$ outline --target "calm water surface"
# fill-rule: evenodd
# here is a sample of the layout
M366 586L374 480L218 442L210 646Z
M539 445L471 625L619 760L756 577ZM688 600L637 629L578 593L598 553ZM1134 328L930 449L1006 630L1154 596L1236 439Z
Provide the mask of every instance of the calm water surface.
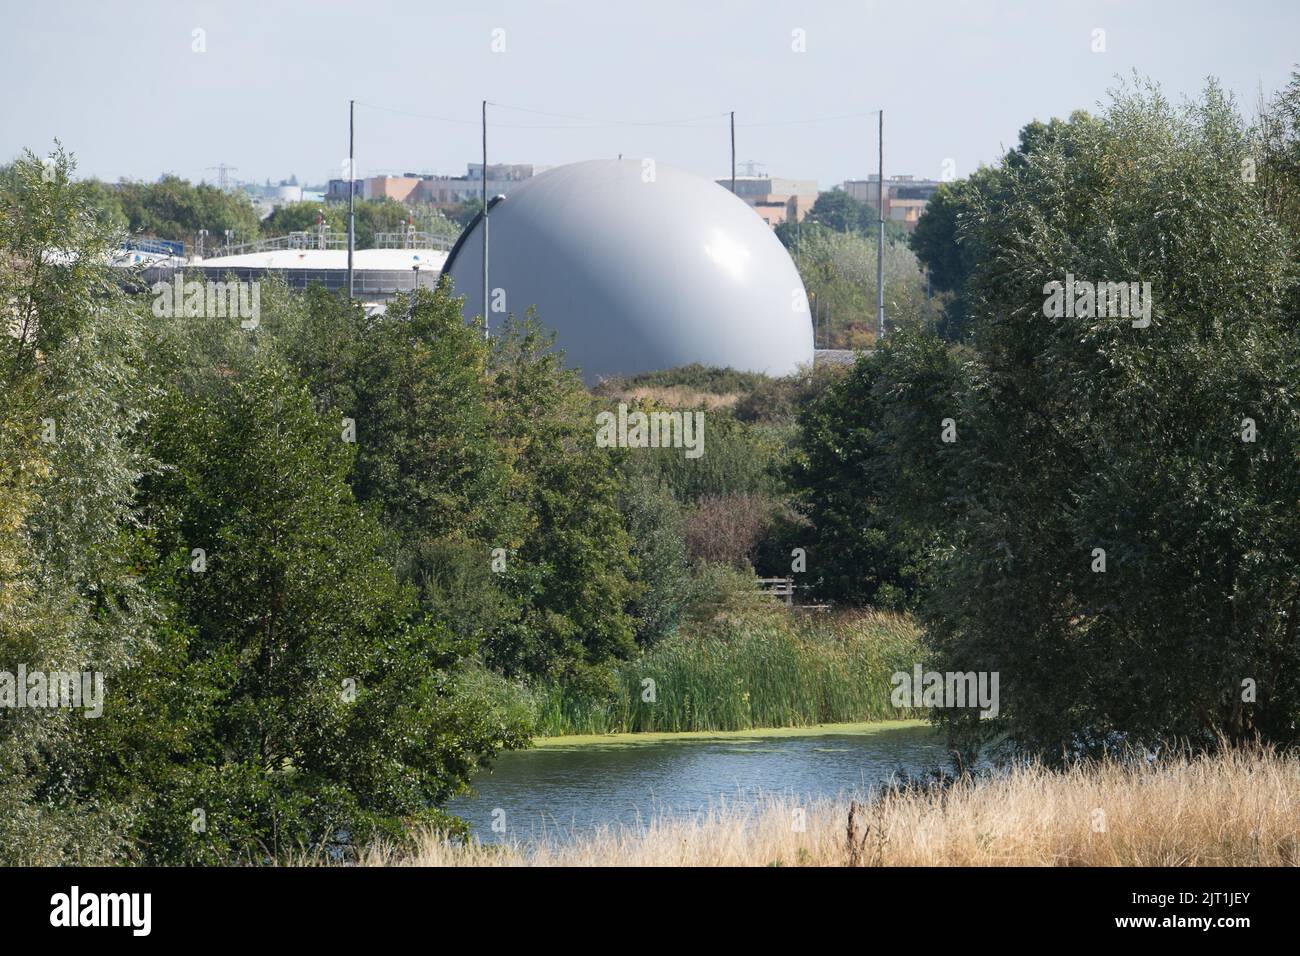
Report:
M752 802L760 793L811 798L870 791L898 771L919 774L946 766L947 754L942 738L927 727L902 727L863 733L830 733L815 736L698 738L649 743L552 746L502 755L491 772L475 779L476 794L454 800L448 809L470 822L480 841L556 839L603 824L638 824L659 813L694 814L720 801ZM504 810L505 833L492 832L493 811Z

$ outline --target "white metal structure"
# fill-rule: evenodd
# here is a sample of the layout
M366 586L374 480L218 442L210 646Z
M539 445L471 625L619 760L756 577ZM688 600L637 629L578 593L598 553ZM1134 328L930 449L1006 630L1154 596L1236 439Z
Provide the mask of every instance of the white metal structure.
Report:
M557 333L557 345L590 383L600 377L700 363L782 376L813 360L813 332L803 284L786 250L759 216L744 202L713 181L648 160L593 160L554 168L521 183L490 208L489 284L493 307L488 324L495 329L507 312L521 315L533 305L541 322ZM468 319L483 313L481 217L463 233L445 266Z

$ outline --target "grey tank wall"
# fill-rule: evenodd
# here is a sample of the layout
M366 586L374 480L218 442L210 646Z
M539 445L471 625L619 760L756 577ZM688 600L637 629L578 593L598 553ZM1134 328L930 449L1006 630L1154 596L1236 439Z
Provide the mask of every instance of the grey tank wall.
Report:
M490 300L503 292L506 311L521 315L533 305L541 322L554 330L569 365L581 368L586 381L696 363L783 375L813 360L813 338L809 311L798 271L781 243L750 207L715 182L660 164L652 170L640 160L595 160L558 167L526 181L491 208L489 219ZM466 320L482 314L481 219L459 244L445 268L458 295L464 295ZM505 313L492 313L489 324L499 325Z

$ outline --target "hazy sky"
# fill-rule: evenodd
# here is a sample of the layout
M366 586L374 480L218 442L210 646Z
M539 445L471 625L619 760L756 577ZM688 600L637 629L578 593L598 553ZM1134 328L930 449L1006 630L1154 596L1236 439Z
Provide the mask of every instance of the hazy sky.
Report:
M847 116L885 109L886 173L937 177L950 157L959 176L996 157L1025 122L1095 107L1120 75L1136 69L1176 96L1200 91L1207 76L1216 75L1252 114L1259 86L1270 94L1284 84L1300 55L1300 5L1297 1L921 2L531 0L243 2L0 2L0 162L28 146L44 153L56 137L77 155L82 175L153 179L163 172L212 180L216 163L231 164L238 179L298 177L309 184L340 176L347 149L347 99L403 112L357 106L358 174L413 170L462 174L479 153L479 102L489 99L490 161L555 164L602 156L648 156L713 177L728 174L727 110L737 111L738 159L762 162L767 173L817 179L822 188L875 170L875 116ZM1096 29L1104 30L1105 52L1092 52ZM806 52L795 52L795 30L803 31ZM506 107L582 117L574 120Z

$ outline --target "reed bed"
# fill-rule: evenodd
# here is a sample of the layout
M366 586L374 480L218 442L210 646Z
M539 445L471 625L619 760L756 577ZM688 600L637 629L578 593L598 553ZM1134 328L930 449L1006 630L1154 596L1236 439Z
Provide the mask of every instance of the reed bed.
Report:
M890 677L897 670L910 670L921 653L918 630L907 616L876 612L814 617L781 613L762 620L741 622L706 635L673 637L637 659L614 667L609 685L598 689L546 682L531 688L538 735L737 730L906 718L920 715L892 706Z
M1057 772L1031 764L982 781L966 779L946 789L893 790L867 804L844 798L807 803L773 796L748 805L719 801L710 811L692 819L661 815L638 827L614 827L571 835L567 841L508 845L457 844L436 833L424 833L412 851L375 846L361 854L362 865L483 866L1219 866L1295 865L1300 859L1300 759L1257 747L1198 756L1174 755L1150 764L1144 760L1104 761Z

